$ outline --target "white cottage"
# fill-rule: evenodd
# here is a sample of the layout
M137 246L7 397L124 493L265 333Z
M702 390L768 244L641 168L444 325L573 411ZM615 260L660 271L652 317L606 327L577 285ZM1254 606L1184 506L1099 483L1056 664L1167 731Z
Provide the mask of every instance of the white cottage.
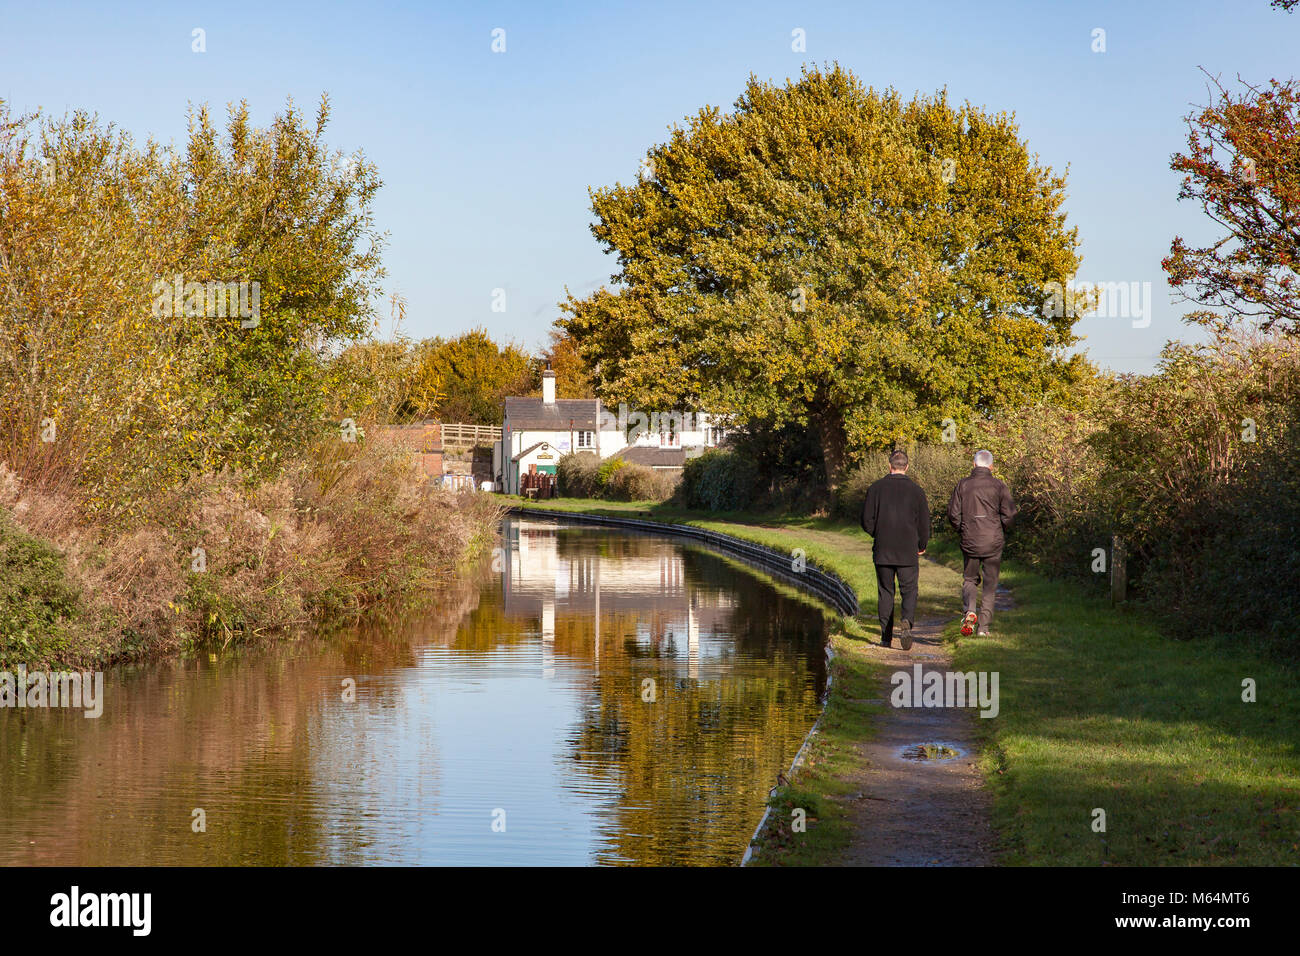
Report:
M589 450L599 455L600 403L595 399L555 399L555 375L548 371L543 377L543 398L506 397L501 441L494 447L494 472L500 489L507 494L518 494L521 475L534 471L554 475L559 457L575 450Z
M617 414L603 407L597 399L555 399L555 373L548 368L542 375L543 397L506 397L501 441L495 446L493 467L498 489L509 494L518 494L521 475L534 471L554 475L559 457L570 452L589 452L602 459L617 457L661 471L680 471L687 459L723 442L723 432L705 413L644 413L621 406Z

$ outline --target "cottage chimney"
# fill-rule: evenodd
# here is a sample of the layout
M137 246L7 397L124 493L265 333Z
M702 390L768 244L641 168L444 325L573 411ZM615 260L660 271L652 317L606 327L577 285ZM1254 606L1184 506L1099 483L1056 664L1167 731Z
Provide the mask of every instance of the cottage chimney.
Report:
M542 379L543 401L545 405L554 405L556 400L555 373L548 367L542 374Z

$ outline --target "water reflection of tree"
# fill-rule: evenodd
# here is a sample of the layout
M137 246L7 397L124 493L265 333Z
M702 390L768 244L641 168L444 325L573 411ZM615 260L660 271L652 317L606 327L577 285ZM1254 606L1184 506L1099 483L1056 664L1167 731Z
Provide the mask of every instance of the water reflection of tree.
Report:
M289 640L209 661L205 653L193 659L111 672L104 717L89 721L76 712L0 713L0 863L293 865L364 862L374 855L365 777L355 768L370 756L364 719L400 713L406 701L400 671L417 666L430 645L483 653L538 640L538 622L507 616L501 591L471 574L429 606L326 639ZM755 823L767 790L793 754L814 716L823 681L821 616L814 608L765 587L706 551L684 550L682 608L605 610L597 643L591 614L557 613L552 648L567 669L590 672L587 700L566 751L566 780L575 772L615 794L602 818L598 862L734 863ZM586 555L608 563L677 551L662 539L586 533L559 538L564 556ZM730 636L725 642L701 633L694 678L683 629L688 598L715 612ZM341 702L341 678L383 675L366 686L361 708ZM191 811L200 806L208 812L208 833L191 832ZM657 701L642 701L641 680L656 680ZM436 760L434 741L420 758Z
M636 633L635 622L606 618L601 627L616 637L601 647L601 670L570 746L571 762L581 773L615 787L620 794L607 811L597 862L666 865L734 863L741 853L777 773L785 768L814 718L825 678L821 650L826 628L820 611L804 602L765 587L706 552L686 552L687 579L691 589L706 597L712 591L741 592L729 619L733 645L726 655L703 661L701 679L692 679L681 653L688 635L652 628L649 642L626 636ZM656 680L655 702L643 700L643 679ZM557 619L557 650L561 630Z
M342 826L321 785L322 731L347 705L342 702L341 679L414 666L418 641L455 632L459 618L476 604L481 582L472 576L457 582L416 614L369 619L363 628L323 640L301 635L254 649L234 649L212 663L205 652L188 659L117 669L107 673L103 716L89 721L78 710L0 711L0 864L145 865L149 864L234 865L295 865L366 860L368 838L363 828ZM375 683L360 704L371 714L399 706L394 683ZM191 827L195 807L207 812L207 832L195 833Z

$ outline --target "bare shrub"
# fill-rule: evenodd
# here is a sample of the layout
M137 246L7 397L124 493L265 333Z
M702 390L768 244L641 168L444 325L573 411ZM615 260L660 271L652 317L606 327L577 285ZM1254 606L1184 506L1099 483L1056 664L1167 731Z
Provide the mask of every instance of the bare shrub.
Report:
M677 476L664 472L658 472L644 465L628 464L613 471L606 485L607 496L613 500L630 501L662 501L672 496L677 484Z

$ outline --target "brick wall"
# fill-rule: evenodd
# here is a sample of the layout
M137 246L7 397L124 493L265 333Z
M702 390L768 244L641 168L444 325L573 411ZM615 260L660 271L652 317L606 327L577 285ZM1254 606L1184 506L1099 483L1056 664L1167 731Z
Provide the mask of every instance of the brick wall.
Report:
M386 431L396 436L420 456L421 466L426 474L432 476L441 476L443 472L443 447L440 422L431 420L405 426L392 427Z

